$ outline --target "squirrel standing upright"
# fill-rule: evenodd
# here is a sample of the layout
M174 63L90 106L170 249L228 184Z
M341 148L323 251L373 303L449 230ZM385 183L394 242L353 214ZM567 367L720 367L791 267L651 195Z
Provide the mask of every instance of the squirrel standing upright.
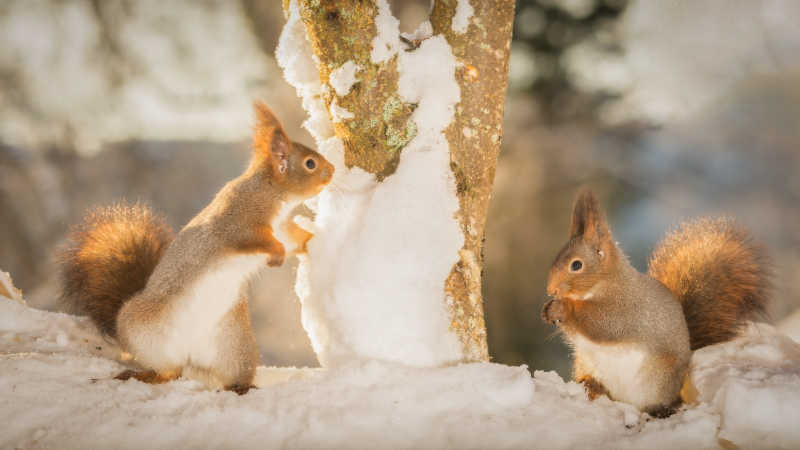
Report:
M297 245L295 252L304 252L306 242L313 236L288 219L288 213L302 201L317 194L332 179L334 168L322 155L300 144L291 142L277 119L264 104L255 103L254 153L245 172L225 185L209 205L196 216L171 241L171 233L162 220L142 206L117 206L95 210L72 232L70 245L62 254L63 301L92 319L101 331L115 338L145 371L124 371L117 379L133 378L152 383L165 382L181 376L196 379L213 388L222 388L244 394L251 386L258 361L258 352L248 313L246 282L249 276L265 265L280 266L287 250L274 234L282 232Z
M612 238L606 219L591 191L585 190L578 195L573 208L569 238L550 269L547 291L551 299L543 306L542 317L544 321L558 325L574 350L573 374L575 381L583 383L591 399L604 394L615 400L629 403L657 417L669 416L681 403L681 390L693 350L734 338L747 321L765 312L770 287L767 257L761 247L754 245L748 232L727 219L703 219L683 224L662 241L651 257L648 274L638 273Z

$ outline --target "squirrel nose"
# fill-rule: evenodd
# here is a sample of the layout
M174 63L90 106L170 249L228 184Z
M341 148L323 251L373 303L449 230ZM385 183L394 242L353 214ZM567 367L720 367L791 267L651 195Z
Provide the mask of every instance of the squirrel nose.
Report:
M332 178L332 171L327 168L324 168L321 172L320 174L322 181L327 182Z

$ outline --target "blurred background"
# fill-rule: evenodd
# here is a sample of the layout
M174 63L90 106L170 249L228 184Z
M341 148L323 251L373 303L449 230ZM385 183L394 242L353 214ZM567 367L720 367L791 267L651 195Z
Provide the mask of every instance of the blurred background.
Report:
M539 318L547 270L566 236L573 195L582 184L593 188L606 206L615 237L640 270L646 269L648 255L660 237L680 220L698 215L727 214L744 223L768 248L775 263L776 301L770 316L778 324L800 307L800 113L800 2L771 0L634 1L618 0L519 0L517 4L502 149L488 221L484 290L490 351L494 361L569 374L569 351ZM239 174L248 160L252 99L262 99L272 106L294 139L313 146L313 139L300 127L305 115L294 90L284 82L273 56L284 18L278 1L4 0L0 4L0 269L10 272L32 306L59 310L54 251L88 207L121 199L142 200L163 213L177 230L202 208L227 180ZM279 270L270 270L252 284L252 311L264 365L318 365L301 325L299 304L293 290L294 260ZM411 31L426 17L428 1L397 1L392 5L404 31Z

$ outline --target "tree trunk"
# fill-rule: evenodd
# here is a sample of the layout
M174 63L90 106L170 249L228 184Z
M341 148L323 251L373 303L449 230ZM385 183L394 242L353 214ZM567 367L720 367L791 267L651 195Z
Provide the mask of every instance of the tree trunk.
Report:
M430 18L412 39L399 39L398 24L385 1L344 0L340 1L294 0L284 2L289 20L281 38L277 56L289 81L297 88L311 117L306 125L317 140L320 151L338 167L334 181L314 206L316 235L298 272L298 293L303 303L303 321L323 365L333 365L356 359L381 359L419 365L434 365L465 361L488 361L481 291L482 245L486 217L500 144L514 6L513 0L436 0ZM311 57L316 62L317 80L308 73Z

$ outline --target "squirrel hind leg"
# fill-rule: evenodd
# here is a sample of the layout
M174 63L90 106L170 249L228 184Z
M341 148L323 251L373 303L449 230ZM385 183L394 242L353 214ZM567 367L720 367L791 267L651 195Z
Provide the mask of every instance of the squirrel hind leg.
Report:
M604 395L612 398L607 389L598 379L594 377L588 366L584 363L579 354L575 354L573 364L573 378L575 382L583 384L589 398L592 401Z
M176 379L180 377L181 373L179 370L160 372L153 370L144 370L138 371L129 369L122 372L115 376L114 379L124 381L128 380L132 378L145 383L152 384L162 384Z
M638 375L641 382L636 400L640 409L656 418L664 418L674 414L683 403L680 393L688 368L689 354L679 357L669 354L663 354L649 358Z
M227 386L225 390L234 392L239 395L243 395L247 393L251 389L256 389L258 388L254 385L245 385L233 384L235 385Z
M659 419L664 419L669 417L676 413L683 404L682 400L679 399L670 405L662 405L645 409L644 413L645 412L654 418Z
M246 293L242 293L238 303L225 314L220 322L217 335L213 341L216 355L213 360L207 361L201 365L191 364L184 369L184 376L199 381L213 389L222 389L232 391L241 395L247 392L252 386L259 359L257 344L251 326Z
M593 401L594 400L604 395L610 397L608 390L596 379L588 375L585 375L578 378L576 378L576 382L583 384L588 396L589 400Z

